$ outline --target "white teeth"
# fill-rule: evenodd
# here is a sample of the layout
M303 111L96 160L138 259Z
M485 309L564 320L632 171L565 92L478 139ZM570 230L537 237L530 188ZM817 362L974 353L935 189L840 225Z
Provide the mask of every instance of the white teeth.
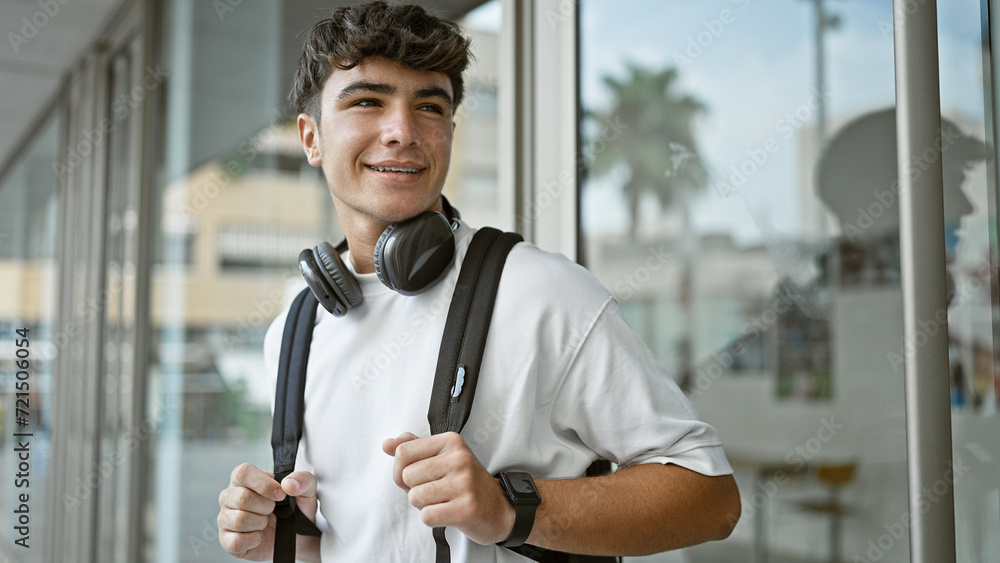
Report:
M420 169L414 168L392 167L369 166L369 168L379 172L385 172L402 173L411 174L416 173L420 171Z

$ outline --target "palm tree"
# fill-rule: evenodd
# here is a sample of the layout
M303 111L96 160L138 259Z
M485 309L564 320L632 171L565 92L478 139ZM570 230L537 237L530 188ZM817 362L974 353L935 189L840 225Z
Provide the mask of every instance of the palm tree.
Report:
M602 133L591 139L584 157L590 173L600 176L620 167L626 168L627 178L622 188L630 216L630 238L635 241L638 224L639 202L644 194L650 193L657 199L662 210L677 209L680 213L681 223L682 276L677 294L678 305L684 311L682 336L676 347L682 382L690 382L693 363L691 339L693 332L693 316L691 296L695 239L689 228L688 199L708 184L708 172L698 151L693 128L694 119L706 109L703 103L691 96L677 91L678 70L674 66L656 70L628 63L624 79L606 75L601 78L611 93L611 104L607 110L588 112L588 117L604 124L602 129L607 132L611 123L617 136ZM656 338L651 333L645 338Z
M627 170L627 180L622 187L631 219L630 232L634 238L637 225L639 201L644 193L652 193L664 210L680 205L683 211L687 199L707 184L706 168L697 150L692 122L706 107L692 96L677 92L678 70L672 66L658 71L628 62L625 77L621 79L606 74L602 80L612 94L611 107L604 111L591 111L586 114L606 131L616 123L614 139L602 133L590 140L585 156L589 162L588 171L597 178L623 165Z

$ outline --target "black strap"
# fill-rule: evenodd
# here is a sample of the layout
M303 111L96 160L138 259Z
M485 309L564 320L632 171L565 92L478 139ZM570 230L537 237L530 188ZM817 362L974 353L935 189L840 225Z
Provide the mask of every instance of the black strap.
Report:
M461 431L471 412L497 290L507 254L516 243L523 239L517 233L504 233L489 227L477 231L466 253L453 295L442 338L428 413L428 420L432 434Z
M450 563L450 548L445 535L446 527L434 527L432 530L432 534L435 542L436 550L436 554L435 563Z
M517 233L502 233L498 230L487 227L477 231L466 252L453 295L442 338L428 412L428 420L432 434L461 431L471 412L495 298L506 257L512 247L523 239ZM432 530L436 546L436 563L450 563L450 549L446 539L444 527L437 527Z
M271 440L274 462L274 479L279 482L294 470L296 456L303 429L304 403L306 372L318 302L307 287L294 300L285 322L280 352ZM274 546L274 563L295 563L296 534L319 536L320 532L314 523L297 510L294 497L289 496L276 504L274 511L277 517Z
M454 293L443 333L428 415L432 434L462 430L471 412L499 283L508 253L523 238L515 233L504 233L489 227L478 230L466 252ZM580 562L615 562L617 558L573 555L524 544L511 550L533 560L545 563ZM445 535L445 528L437 527L432 530L436 546L436 563L450 563L450 551ZM588 469L588 475L609 472L610 462L599 460Z

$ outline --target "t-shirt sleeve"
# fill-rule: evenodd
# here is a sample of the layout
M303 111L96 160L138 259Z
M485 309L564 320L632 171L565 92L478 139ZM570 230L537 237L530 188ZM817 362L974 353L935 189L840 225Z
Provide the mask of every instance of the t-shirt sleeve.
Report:
M625 320L617 303L609 295L575 349L552 402L551 421L556 432L571 440L577 440L603 458L622 466L650 463L672 463L705 475L714 476L733 473L715 428L699 419L693 407L656 357Z

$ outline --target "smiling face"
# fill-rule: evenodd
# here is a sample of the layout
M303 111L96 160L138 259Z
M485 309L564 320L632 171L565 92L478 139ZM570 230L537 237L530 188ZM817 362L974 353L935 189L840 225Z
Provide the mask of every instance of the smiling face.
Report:
M383 58L370 58L362 61L352 69L332 71L321 92L321 119L318 125L309 114L300 114L298 121L300 138L310 164L322 167L341 222L350 241L352 232L364 237L364 232L381 232L385 225L412 217L427 209L436 208L449 166L453 134L452 109L453 91L451 81L445 73L415 70Z

